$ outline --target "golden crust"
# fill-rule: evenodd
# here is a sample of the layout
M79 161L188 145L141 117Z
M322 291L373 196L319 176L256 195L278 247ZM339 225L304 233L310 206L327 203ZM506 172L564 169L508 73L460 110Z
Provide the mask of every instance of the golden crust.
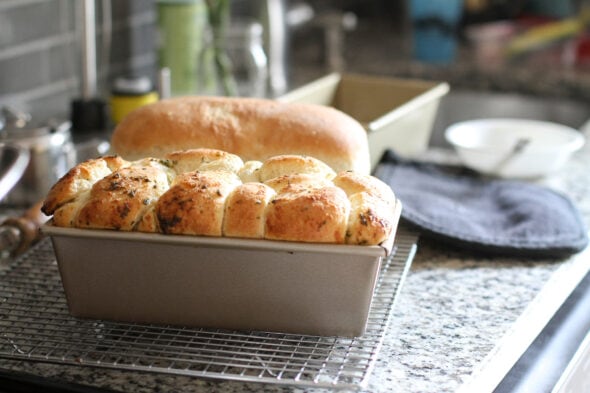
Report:
M112 172L128 165L128 162L117 156L109 156L100 158L88 160L72 168L59 180L53 186L48 193L41 208L42 212L47 215L53 215L56 210L65 204L70 202L85 191L90 190L94 183Z
M293 174L276 177L263 183L274 189L278 193L283 193L292 191L319 188L332 186L334 184L326 179L316 177L309 174Z
M338 187L344 190L349 197L359 192L366 192L385 201L390 201L394 204L396 199L393 190L388 185L377 178L372 176L365 176L349 171L339 173L333 180L333 183Z
M61 206L54 212L53 217L53 221L54 225L62 227L76 227L76 220L79 211L82 207L86 201L90 192L86 190L83 194L78 197L73 201L65 204Z
M351 206L346 235L346 243L350 244L371 245L378 244L386 240L390 234L394 229L394 204L390 204L383 200L375 196L365 192L357 192L350 199Z
M266 209L268 204L276 194L274 190L266 185L261 183L245 183L235 188L227 199L223 222L223 235L230 237L258 238L263 239L265 236Z
M351 203L351 207L347 230L346 243L351 244L378 244L385 240L394 229L395 222L395 209L396 199L394 193L389 186L377 178L370 176L362 176L354 172L346 171L338 174L333 180L334 185L342 189L347 195Z
M233 154L228 153L224 151L202 148L204 149L193 149L182 151L177 151L166 155L165 158L176 173L180 174L197 170L202 171L210 171L223 170L236 173L242 168L244 164L241 158Z
M235 155L210 149L196 149L172 153L165 158L146 158L130 162L114 157L87 161L75 167L53 187L46 201L47 211L53 211L53 224L59 226L194 235L239 237L291 241L372 245L381 243L394 233L397 221L395 195L388 185L373 177L346 171L335 175L331 168L314 158L289 155L272 158L264 162L244 161Z
M166 176L168 180L168 183L172 183L175 178L177 174L169 161L164 159L150 158L143 158L145 159L138 160L130 163L130 166L139 167L153 167L163 172Z
M302 189L277 195L270 203L267 211L266 226L266 239L326 243L344 243L346 233L347 221L350 209L350 204L345 194L341 189L334 187L326 187L314 189Z
M163 157L169 152L199 148L219 149L237 155L243 159L263 161L271 157L284 154L306 155L318 158L337 171L350 170L369 175L370 167L368 141L365 129L359 122L343 112L327 106L278 102L270 99L223 97L183 96L164 100L141 107L132 112L117 126L112 135L111 144L115 152L127 159L134 160L144 157Z
M155 233L160 232L159 224L158 223L157 216L155 212L155 203L151 204L143 215L141 219L135 228L136 231L140 232L144 232Z
M159 226L163 233L174 234L221 236L222 232L223 216L225 201L230 192L241 183L237 175L225 171L207 172L200 172L196 171L182 174L176 180L172 187L161 196L156 205L156 210Z
M130 231L136 226L149 206L157 201L160 196L168 187L168 181L166 173L153 166L130 166L116 171L95 183L90 193L89 199L79 211L76 221L76 227L84 228L111 229Z
M336 174L333 169L321 161L315 158L307 156L287 155L282 155L268 158L261 166L258 172L258 176L261 182L267 181L277 177L295 174L303 174L312 175L318 179L332 179Z

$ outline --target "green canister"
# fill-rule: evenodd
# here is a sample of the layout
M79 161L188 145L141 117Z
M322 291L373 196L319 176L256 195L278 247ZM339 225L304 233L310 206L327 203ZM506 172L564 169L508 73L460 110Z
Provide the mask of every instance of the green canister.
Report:
M170 68L171 84L171 94L175 96L195 94L198 90L197 81L197 74L198 58L205 40L204 36L207 28L207 6L205 0L157 0L158 33L158 46L159 66Z

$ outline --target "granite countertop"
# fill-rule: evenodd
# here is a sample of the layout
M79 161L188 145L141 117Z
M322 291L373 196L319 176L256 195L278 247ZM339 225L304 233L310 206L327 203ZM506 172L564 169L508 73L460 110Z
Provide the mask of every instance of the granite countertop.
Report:
M369 379L365 392L454 392L466 383L478 382L478 375L486 372L486 365L493 364L497 357L506 349L504 343L525 325L530 340L535 336L535 310L551 308L551 304L540 302L548 288L559 286L555 281L572 271L585 271L590 268L588 258L572 258L565 260L529 260L518 258L488 258L450 249L436 242L421 240L413 263L403 286L374 369ZM122 392L146 392L163 391L244 393L253 391L276 392L320 392L324 389L299 389L287 387L228 381L220 382L188 377L40 363L24 361L3 360L3 368L19 371L61 380L96 386ZM576 202L587 224L590 224L590 172L590 146L586 146L558 173L544 180L544 184L567 194ZM523 321L525 313L528 319ZM542 327L542 320L537 327Z

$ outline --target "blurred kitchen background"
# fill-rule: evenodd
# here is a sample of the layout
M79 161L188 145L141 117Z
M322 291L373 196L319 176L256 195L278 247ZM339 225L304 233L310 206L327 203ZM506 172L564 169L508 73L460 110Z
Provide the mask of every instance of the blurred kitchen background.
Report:
M587 114L590 101L590 33L587 1L563 0L324 0L314 1L278 0L236 0L229 2L229 22L224 33L227 39L220 44L215 39L215 30L205 29L199 32L185 26L185 22L207 18L204 1L106 0L0 0L0 105L31 114L35 119L72 118L73 101L102 100L109 117L106 129L112 125L111 98L118 93L147 94L162 87L165 95L171 84L172 94L223 94L219 87L211 90L203 80L204 49L221 45L237 56L243 67L235 72L237 78L247 77L253 85L240 88L238 94L275 97L333 71L449 82L452 91L481 91L521 95L550 102L549 106L530 108L544 112L547 108L564 107L563 121L579 128ZM164 62L193 61L194 75L165 74L159 71ZM179 77L196 80L189 91L176 92L175 80ZM183 45L173 51L159 51L167 41ZM191 46L182 40L188 33L197 39ZM176 4L191 10L174 15ZM90 2L92 18L84 18ZM465 105L475 102L468 98ZM215 58L206 64L215 64Z

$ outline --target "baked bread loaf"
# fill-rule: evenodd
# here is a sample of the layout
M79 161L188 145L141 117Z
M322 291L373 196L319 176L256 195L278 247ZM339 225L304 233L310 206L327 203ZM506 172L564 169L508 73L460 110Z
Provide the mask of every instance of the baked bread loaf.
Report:
M163 157L170 152L198 148L209 148L221 150L238 155L245 161L264 161L271 157L284 154L312 156L324 162L337 172L351 170L363 174L370 174L370 164L368 142L366 132L362 125L348 115L336 109L324 106L298 103L284 103L269 99L186 96L163 100L137 109L124 118L114 130L111 140L113 152L128 160L135 160L145 157Z
M214 149L193 149L166 154L164 158L146 158L135 161L127 161L117 157L107 157L90 160L75 166L51 188L42 208L43 213L53 216L54 226L165 233L179 235L221 236L306 242L370 245L376 245L388 239L397 226L396 198L389 186L372 176L349 171L337 172L316 158L296 155L283 155L270 158L262 162L256 161L243 162L237 155Z

